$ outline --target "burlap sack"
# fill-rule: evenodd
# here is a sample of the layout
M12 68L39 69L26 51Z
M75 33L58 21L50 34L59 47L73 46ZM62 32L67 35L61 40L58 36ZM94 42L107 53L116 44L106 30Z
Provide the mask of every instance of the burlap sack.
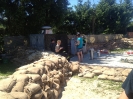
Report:
M54 63L52 60L45 60L44 63L44 65L49 67L51 70L53 68L55 64Z
M39 91L31 96L31 99L41 99L43 95L43 93L41 89L40 91Z
M63 66L67 61L67 59L66 58L62 56L62 58L61 56L62 61Z
M54 77L53 82L60 85L60 79L57 79L55 78Z
M43 90L43 91L47 91L51 88L47 85L46 84Z
M52 75L54 75L58 74L59 71L58 71L54 69L55 70L51 71Z
M4 79L0 81L0 91L9 92L11 91L13 87L16 83L16 82L17 81L10 78L6 78L8 79Z
M17 82L15 86L12 88L11 92L23 92L24 91L24 87L26 83L24 82Z
M68 72L69 72L68 68L64 68L62 69L63 73L64 74Z
M47 75L45 74L43 74L41 78L42 82L46 82L47 80Z
M45 61L42 60L34 62L34 65L38 64L44 66L44 62Z
M38 74L27 74L25 75L29 75L28 76L30 80L30 82L35 83L41 79L41 76Z
M56 76L55 74L53 78L56 79L60 79L60 75L58 74L56 74Z
M27 69L29 75L30 74L37 74L41 75L40 70L38 67L32 67Z
M45 72L46 73L44 66L39 64L37 64L33 66L40 68L38 69L40 69L40 73L42 76Z
M70 70L74 73L78 73L79 72L79 68L80 66L79 62L70 62L71 66L70 64Z
M49 78L49 80L47 80L47 83L50 88L54 87L53 86L53 78Z
M39 84L32 83L28 84L28 85L24 87L24 92L28 94L29 97L30 95L30 97L34 94L41 90L41 88Z
M64 66L61 64L60 65L59 63L58 68L54 68L56 69L60 69Z
M55 99L54 96L54 91L53 90L49 90L47 93L47 95L48 99Z
M53 83L52 85L53 89L59 90L60 89L60 85L54 82Z
M25 82L25 83L29 81L29 79L28 75L24 74L17 74L19 75L14 75L13 79L16 79L17 82Z
M24 74L28 73L28 71L26 70L17 70L19 71L15 71L13 74L13 75Z
M8 93L4 92L1 92L0 90L0 99L16 99Z
M58 57L58 64L62 64L62 58L60 57Z
M16 69L17 70L26 70L31 67L33 67L33 64L29 64L22 66Z
M64 85L65 83L64 75L60 72L59 71L60 79L60 85Z
M11 92L10 95L14 97L16 99L28 99L28 95L26 93L22 92Z
M59 62L57 57L53 57L49 59L54 63L54 68L56 66L58 69Z
M53 92L54 90L54 96L55 98L53 99L59 99L59 92L58 91L54 89Z
M49 92L45 91L42 91L43 93L42 99L48 99L47 94Z

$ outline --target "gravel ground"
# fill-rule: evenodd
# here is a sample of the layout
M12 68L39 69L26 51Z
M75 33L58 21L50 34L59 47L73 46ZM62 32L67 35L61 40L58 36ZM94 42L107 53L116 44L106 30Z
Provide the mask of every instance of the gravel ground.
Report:
M97 77L93 78L82 78L75 76L73 77L67 82L67 86L64 87L64 92L63 90L62 95L60 99L118 99L118 98L123 90L122 91L121 85L122 83L121 82L117 82L104 80L98 80Z

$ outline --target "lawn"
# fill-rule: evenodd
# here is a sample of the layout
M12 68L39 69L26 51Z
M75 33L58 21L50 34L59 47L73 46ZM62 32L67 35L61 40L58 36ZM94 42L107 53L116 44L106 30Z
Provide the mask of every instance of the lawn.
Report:
M17 67L16 65L15 65L11 62L7 63L0 63L0 79L7 77L7 76L12 74L15 70Z

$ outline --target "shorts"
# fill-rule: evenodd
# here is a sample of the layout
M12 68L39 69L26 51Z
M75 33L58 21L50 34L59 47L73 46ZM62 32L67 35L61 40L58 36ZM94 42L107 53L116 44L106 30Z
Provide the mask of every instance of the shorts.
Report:
M80 52L84 49L81 48L77 48L77 52Z

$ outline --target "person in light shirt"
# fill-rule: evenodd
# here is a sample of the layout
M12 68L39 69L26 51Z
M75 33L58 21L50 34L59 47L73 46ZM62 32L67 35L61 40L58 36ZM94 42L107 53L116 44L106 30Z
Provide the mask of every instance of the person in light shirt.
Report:
M77 48L77 54L79 62L82 62L83 60L83 38L81 37L79 31L77 34L77 40L76 44Z

